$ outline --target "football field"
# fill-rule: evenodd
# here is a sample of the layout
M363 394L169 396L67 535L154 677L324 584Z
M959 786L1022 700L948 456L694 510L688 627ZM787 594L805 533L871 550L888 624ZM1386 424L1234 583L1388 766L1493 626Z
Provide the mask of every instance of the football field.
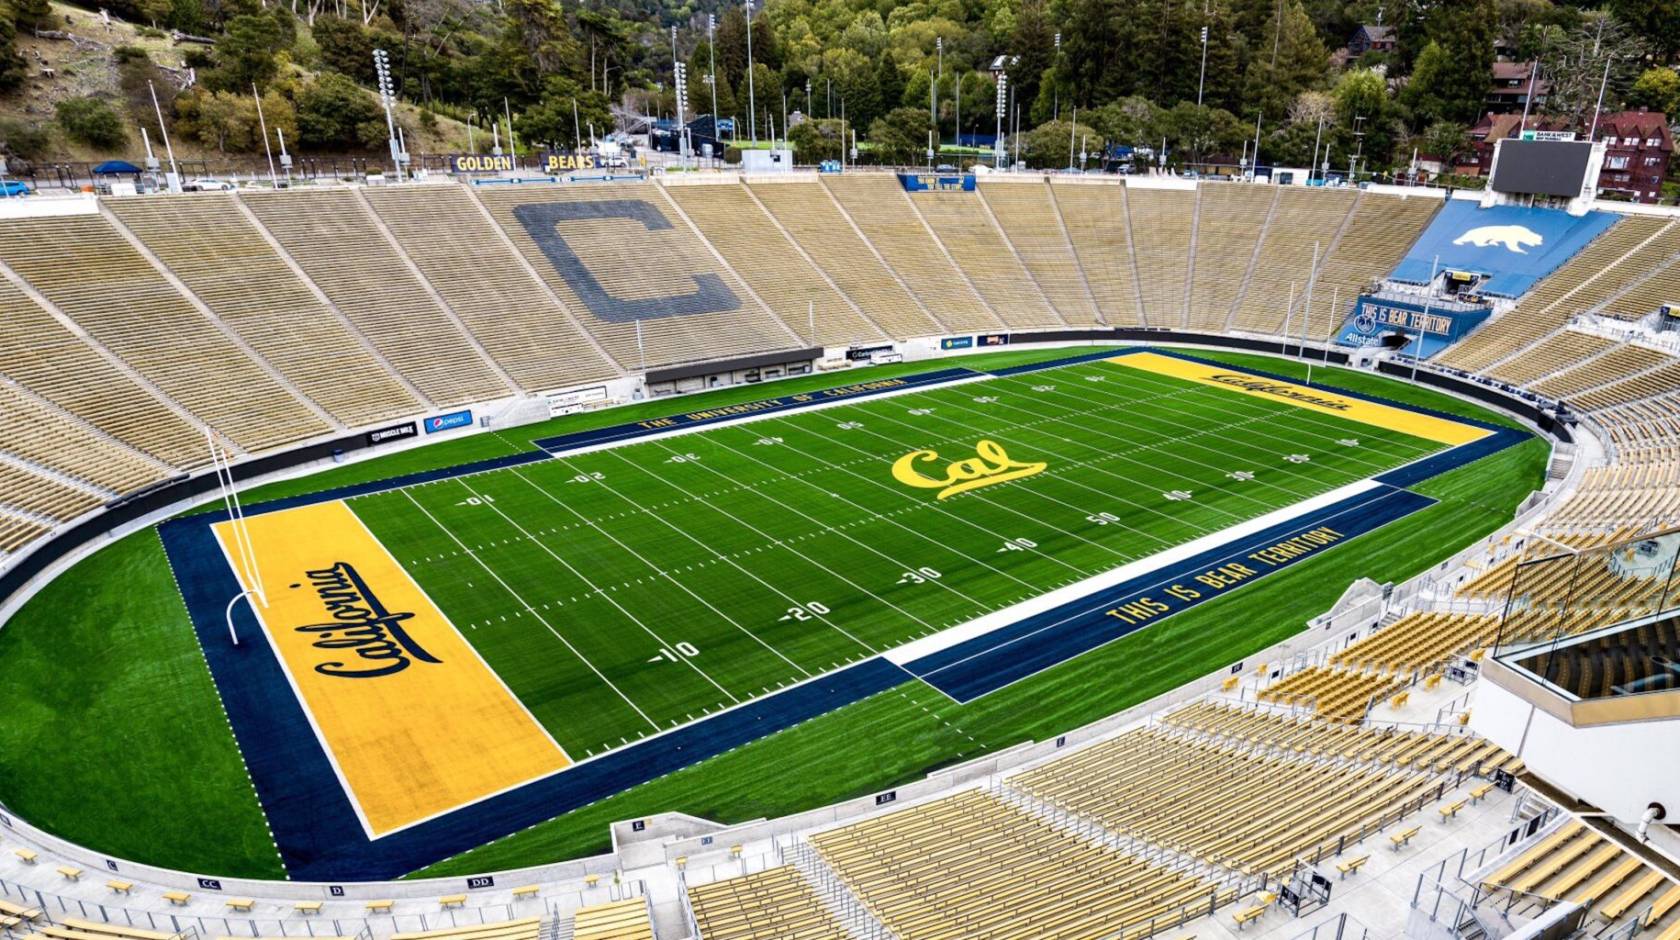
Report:
M250 532L272 604L260 618L369 836L376 837L900 647L1021 604L1323 495L1487 433L1467 424L1267 381L1150 352L993 377L552 455L549 459L251 517ZM223 550L237 554L224 523Z

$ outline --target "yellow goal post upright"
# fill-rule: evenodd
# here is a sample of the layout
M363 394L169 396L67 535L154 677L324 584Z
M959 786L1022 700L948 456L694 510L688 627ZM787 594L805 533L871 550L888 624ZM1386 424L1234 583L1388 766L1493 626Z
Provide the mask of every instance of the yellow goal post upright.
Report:
M233 608L243 598L249 602L252 597L266 610L268 603L254 548L239 498L226 447L218 442L214 431L206 425L206 439L217 484L228 518L226 528L240 589L229 601L225 609L225 617L232 643L239 646L239 637L233 621Z

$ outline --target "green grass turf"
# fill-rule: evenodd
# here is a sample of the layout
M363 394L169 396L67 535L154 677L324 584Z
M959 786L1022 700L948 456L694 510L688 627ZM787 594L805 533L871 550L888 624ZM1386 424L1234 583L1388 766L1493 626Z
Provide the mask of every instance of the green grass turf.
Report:
M0 665L6 694L0 696L0 796L29 821L62 837L116 856L227 876L275 878L285 876L155 530L147 529L111 544L47 585L0 634Z
M1104 348L1084 347L1027 348L938 359L860 367L840 372L815 374L678 396L667 396L604 410L564 416L493 433L466 435L324 469L307 476L261 484L241 491L241 498L248 507L266 501L499 457L533 449L532 440L626 423L864 382L956 367L989 370L1068 357ZM220 501L211 498L192 511L199 512L220 509Z
M664 810L682 810L728 822L791 812L912 780L939 766L1083 724L1181 684L1294 632L1334 602L1349 581L1363 575L1398 581L1495 529L1543 478L1547 445L1537 439L1417 487L1444 502L1371 535L962 708L915 682L432 867L429 875L533 864L606 850L608 822ZM146 530L126 537L60 576L0 629L0 662L9 692L0 702L0 797L18 814L82 845L149 863L210 873L278 877L281 873L154 532ZM566 418L504 435L476 435L358 463L251 491L269 499L526 449L526 438L947 366L1059 358L1086 348L1028 350L795 379ZM1514 423L1444 394L1349 370L1334 370L1336 385L1503 423ZM1299 367L1274 358L1198 351L1198 355L1288 374Z
M1545 441L1534 439L1415 487L1440 503L1217 600L1201 605L967 705L958 705L915 681L416 872L415 877L453 876L550 862L609 851L610 823L675 810L726 823L783 815L909 783L938 768L1030 740L1042 740L1117 712L1229 665L1296 633L1335 602L1350 582L1360 577L1397 582L1420 573L1447 554L1480 539L1508 521L1521 501L1543 481L1549 450ZM1485 412L1426 390L1419 397L1442 410L1488 418Z
M585 758L816 675L1435 452L1439 445L1343 419L1102 361L807 412L358 498L351 506L569 753ZM945 455L927 472L941 477L947 461L970 456L983 438L1004 445L1015 460L1047 462L1045 472L942 499L894 480L888 471L899 456L927 448ZM1251 481L1229 479L1235 470L1255 473Z

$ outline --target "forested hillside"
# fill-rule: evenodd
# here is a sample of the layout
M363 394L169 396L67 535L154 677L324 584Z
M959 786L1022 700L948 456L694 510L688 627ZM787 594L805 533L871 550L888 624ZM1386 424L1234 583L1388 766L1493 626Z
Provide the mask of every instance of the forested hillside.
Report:
M932 123L948 144L962 134L990 136L999 123L997 75L1007 75L1004 128L1019 128L1022 153L1034 166L1065 166L1073 139L1166 148L1175 162L1237 158L1258 144L1263 161L1299 166L1314 158L1376 171L1407 163L1415 150L1449 160L1469 146L1468 130L1483 116L1495 56L1537 65L1552 91L1544 116L1571 121L1591 112L1608 64L1606 107L1643 106L1673 114L1680 84L1670 64L1680 43L1680 0L1614 0L1603 6L1532 0L770 0L748 7L694 0L112 0L109 27L92 11L36 0L0 0L0 142L13 160L137 153L139 128L157 135L148 81L178 146L212 154L262 151L253 90L294 151L382 154L386 128L374 94L373 49L388 49L411 150L465 150L467 121L482 131L511 114L521 148L574 147L583 128L609 129L626 114L672 115L672 51L688 64L689 115L716 112L765 137L789 112L812 116L791 133L803 162L839 155L842 117L864 144L866 161L920 162ZM1358 27L1382 25L1394 47L1352 56L1346 48Z

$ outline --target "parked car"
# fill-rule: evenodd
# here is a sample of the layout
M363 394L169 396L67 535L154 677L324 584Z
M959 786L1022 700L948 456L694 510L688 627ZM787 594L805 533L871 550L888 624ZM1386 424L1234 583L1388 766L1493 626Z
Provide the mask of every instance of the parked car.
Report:
M16 198L29 195L31 191L27 184L14 180L0 181L0 198Z
M192 192L225 191L233 191L237 189L237 185L230 181L207 177L205 178L196 178L185 181L182 185L183 191Z

